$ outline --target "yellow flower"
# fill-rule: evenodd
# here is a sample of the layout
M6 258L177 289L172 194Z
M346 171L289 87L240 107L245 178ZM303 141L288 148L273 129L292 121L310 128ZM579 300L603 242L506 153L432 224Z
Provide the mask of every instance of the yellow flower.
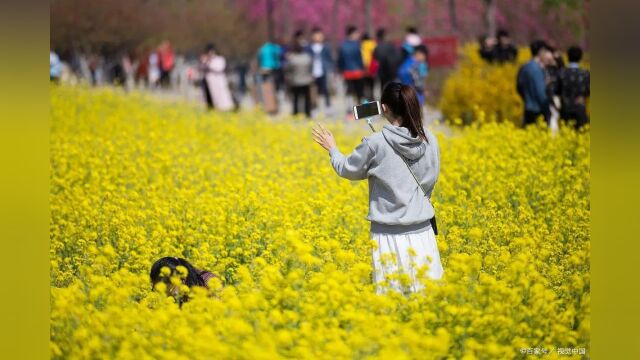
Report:
M442 280L429 279L428 266L409 274L390 274L399 259L393 254L382 254L382 286L409 285L414 275L425 285L417 294L378 293L372 277L372 255L378 251L366 221L368 192L367 182L352 182L336 177L325 155L309 138L309 123L272 120L259 111L230 114L207 112L191 104L159 100L144 93L62 86L51 89L50 294L50 358L190 358L189 349L203 358L407 358L516 358L519 348L545 342L547 347L563 344L590 349L590 134L562 127L555 138L542 128L517 129L510 121L494 122L520 112L510 84L479 81L505 75L516 68L473 67L478 57L465 49L466 58L445 86L442 107L462 124L475 115L484 122L481 126L453 127L445 134L434 129L442 152L441 173L432 197L440 232L436 239L444 271ZM171 290L187 302L177 302L161 281L150 290L149 268L160 256L186 257L197 269L206 269L220 276L209 279L208 288L184 286L185 267L161 269L161 275L170 279ZM329 124L342 151L355 147L368 130L339 122Z
M176 270L180 277L181 278L183 279L187 277L188 275L188 269L185 267L181 265L177 265L179 266L176 266Z
M163 266L160 271L160 273L163 277L167 277L171 275L171 269L169 267L165 266Z
M154 285L154 289L158 292L163 294L166 293L167 289L167 287L165 283L163 282L159 282Z

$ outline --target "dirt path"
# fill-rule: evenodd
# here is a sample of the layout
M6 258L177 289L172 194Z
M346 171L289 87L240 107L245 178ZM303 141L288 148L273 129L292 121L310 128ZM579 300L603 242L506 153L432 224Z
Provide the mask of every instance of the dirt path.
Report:
M352 114L347 113L348 105L344 89L340 86L336 86L336 93L331 100L332 107L326 107L323 100L319 99L318 107L312 111L312 117L309 121L319 121L333 123L341 122L345 125L346 129L352 129L357 132L360 128L370 130L364 120L359 121L354 119ZM186 86L179 88L167 89L141 89L135 90L149 93L161 99L172 101L185 101L200 106L204 106L201 89L194 86ZM431 128L435 128L442 131L446 134L450 134L450 128L445 124L437 122L442 119L442 114L440 110L429 105L425 105L423 112L425 116L425 125ZM290 118L292 111L292 103L290 98L283 92L279 92L278 97L280 106L277 114L268 117L277 122L282 121L286 121ZM241 111L253 111L257 106L248 92L240 99L240 107ZM383 118L377 117L372 120L375 129L378 130L386 123ZM376 97L380 94L376 91Z

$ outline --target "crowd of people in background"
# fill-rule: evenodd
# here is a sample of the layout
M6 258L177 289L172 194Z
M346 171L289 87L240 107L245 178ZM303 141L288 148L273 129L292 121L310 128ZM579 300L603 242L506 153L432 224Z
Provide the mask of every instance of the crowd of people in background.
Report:
M585 103L590 95L590 74L588 70L580 68L583 52L579 46L572 46L566 51L569 63L565 66L562 54L543 40L535 40L530 44L531 60L522 66L517 73L516 88L524 103L523 120L523 126L534 124L541 115L553 131L557 130L560 120L573 121L576 129L580 129L589 122Z
M533 58L519 69L516 80L516 89L523 101L524 106L522 122L524 127L535 123L541 115L549 127L554 131L558 129L560 120L573 121L576 129L582 128L589 120L586 108L586 101L590 94L590 75L589 71L580 67L583 54L582 48L572 45L567 51L568 66L565 62L561 52L544 40L534 40L529 47ZM497 38L489 37L484 35L479 37L479 56L488 63L493 64L515 63L517 56L517 48L513 45L508 32L501 28L497 33Z
M498 30L496 38L485 35L480 36L479 41L480 48L479 51L481 58L490 63L496 63L515 62L517 57L517 49L512 42L508 32L504 29Z
M312 29L307 40L304 32L299 30L294 33L290 42L285 42L274 39L270 39L261 46L257 54L257 65L255 70L256 98L267 112L274 113L278 111L280 98L276 93L288 93L291 100L293 114L303 113L310 118L312 109L320 106L320 98L324 99L324 109L331 109L332 78L340 77L345 87L347 116L350 117L353 106L375 99L376 83L380 91L390 81L400 81L415 88L418 92L422 105L425 99L425 81L428 70L427 61L428 51L414 27L407 28L405 37L401 47L386 39L386 31L383 27L377 30L375 40L368 33L361 33L356 26L346 26L344 40L339 46L335 55L326 40L323 30L318 27Z
M112 84L125 87L132 87L136 85L154 88L158 87L167 88L171 87L171 78L177 64L184 59L177 56L169 41L163 41L154 49L142 48L132 52L126 51L119 51L109 57L97 52L75 52L68 54L69 64L68 74L80 79L85 79L92 85ZM62 64L54 66L60 55L51 50L50 61L51 69L50 73L52 81L59 81L63 74L63 68Z
M271 38L260 46L253 61L235 61L233 66L229 67L226 59L213 44L207 45L196 64L187 64L184 57L176 55L170 42L162 41L156 48L143 48L133 53L123 52L109 58L94 53L71 56L70 70L95 86L108 82L128 88L136 86L155 89L171 89L177 83L195 85L201 88L202 99L208 108L223 111L238 109L242 99L249 89L254 100L269 114L278 114L286 97L290 100L292 113L312 117L313 110L322 108L325 114L336 114L345 111L348 118L352 118L351 113L354 106L374 99L389 82L396 81L411 86L416 90L421 106L425 103L429 51L422 38L414 27L407 27L403 39L389 40L385 28L376 29L375 38L353 26L346 26L344 39L335 52L326 40L323 29L315 27L307 34L302 30L295 31L289 41ZM589 71L581 68L582 49L574 45L567 52L569 62L566 66L561 53L544 41L536 40L529 45L533 58L519 69L516 81L516 90L524 102L523 126L534 123L541 115L552 129L557 129L559 120L573 120L577 129L589 122L585 103L590 94ZM484 36L479 37L479 55L485 62L498 66L507 63L515 63L518 52L506 30L499 29L496 37ZM64 64L53 49L50 53L50 80L59 83L64 71ZM333 109L332 97L340 80L345 90L344 109Z

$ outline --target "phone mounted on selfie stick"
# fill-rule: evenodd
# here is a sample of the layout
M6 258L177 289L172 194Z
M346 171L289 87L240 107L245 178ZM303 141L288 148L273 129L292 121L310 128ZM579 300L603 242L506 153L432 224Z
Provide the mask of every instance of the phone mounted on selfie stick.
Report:
M364 100L361 105L354 106L354 115L356 120L365 119L367 123L373 132L376 132L371 121L373 117L381 114L381 106L379 101L370 101Z

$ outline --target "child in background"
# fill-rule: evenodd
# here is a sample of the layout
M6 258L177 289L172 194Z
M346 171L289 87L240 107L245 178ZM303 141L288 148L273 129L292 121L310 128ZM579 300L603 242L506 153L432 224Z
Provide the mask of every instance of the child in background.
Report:
M398 77L401 83L413 87L417 94L421 106L423 105L425 100L424 89L426 77L428 72L427 61L428 49L423 45L419 45L414 48L412 55L410 56L403 62L398 71Z

